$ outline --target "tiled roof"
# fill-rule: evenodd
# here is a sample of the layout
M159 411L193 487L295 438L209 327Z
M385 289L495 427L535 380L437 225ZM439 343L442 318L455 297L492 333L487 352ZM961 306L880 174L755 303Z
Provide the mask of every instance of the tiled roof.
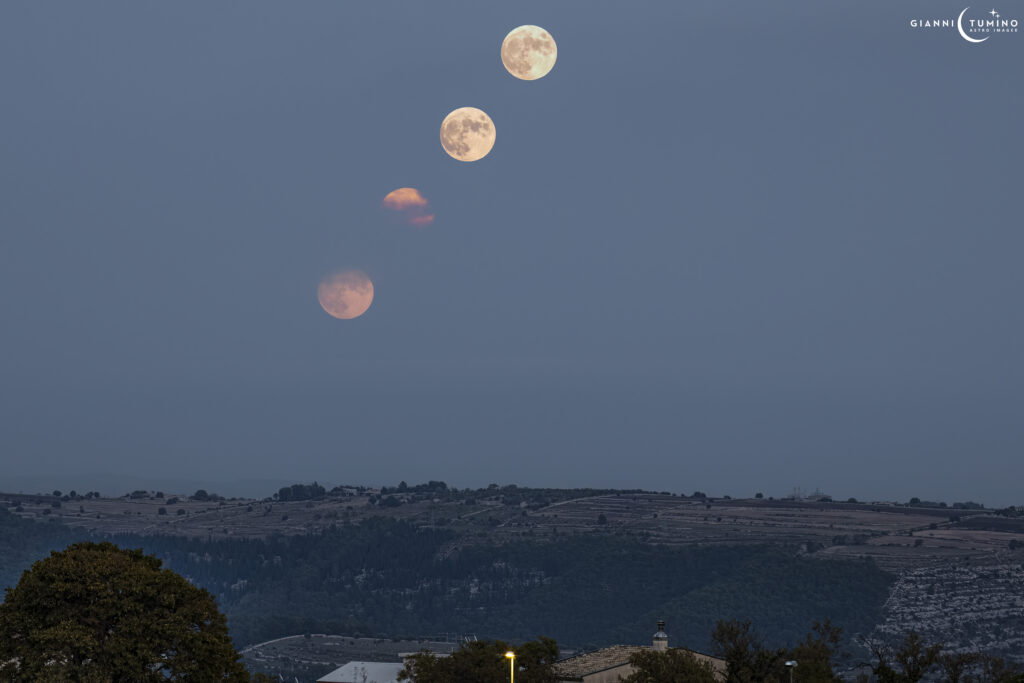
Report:
M576 656L557 662L554 666L554 673L562 680L581 680L585 676L627 664L631 655L641 651L652 650L651 646L616 645ZM725 673L725 661L699 652L690 651L698 660L709 661L720 675Z
M633 653L651 649L649 646L615 645L606 648L574 656L556 663L553 668L557 676L564 678L580 677L626 664Z

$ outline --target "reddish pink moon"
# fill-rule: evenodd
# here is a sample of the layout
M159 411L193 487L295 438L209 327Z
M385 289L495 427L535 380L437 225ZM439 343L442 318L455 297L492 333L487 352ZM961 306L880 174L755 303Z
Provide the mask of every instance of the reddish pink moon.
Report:
M382 203L382 207L401 216L403 221L415 227L423 227L432 223L435 217L431 211L428 200L416 188L404 187L392 191L386 195Z
M360 316L366 312L372 303L374 292L373 284L369 277L361 270L343 270L331 274L323 278L318 286L317 293L318 300L323 309L330 315L339 319L353 319Z

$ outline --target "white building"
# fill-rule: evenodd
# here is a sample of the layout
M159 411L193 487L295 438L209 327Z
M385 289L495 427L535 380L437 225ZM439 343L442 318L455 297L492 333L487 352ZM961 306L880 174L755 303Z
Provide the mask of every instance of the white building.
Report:
M404 665L400 663L388 663L352 661L318 679L316 683L398 683L398 676Z

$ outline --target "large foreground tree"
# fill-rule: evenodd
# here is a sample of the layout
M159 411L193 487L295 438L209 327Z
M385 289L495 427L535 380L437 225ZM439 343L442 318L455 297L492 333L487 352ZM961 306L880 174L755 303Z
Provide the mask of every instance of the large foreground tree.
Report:
M250 681L229 636L225 620L210 593L194 586L174 572L161 568L161 561L138 550L125 550L109 543L78 543L33 564L14 588L8 588L4 604L0 604L0 680L67 681Z

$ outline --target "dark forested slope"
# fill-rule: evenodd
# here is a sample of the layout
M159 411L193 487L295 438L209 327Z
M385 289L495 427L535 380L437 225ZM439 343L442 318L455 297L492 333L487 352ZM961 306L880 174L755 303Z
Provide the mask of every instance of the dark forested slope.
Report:
M707 546L661 547L613 535L566 535L543 541L525 540L496 545L481 542L447 554L455 535L452 531L422 529L403 521L377 517L307 535L258 539L201 540L167 536L119 536L111 539L124 547L141 547L163 559L167 566L215 593L238 645L309 631L392 636L420 636L450 632L524 640L544 633L570 648L642 641L658 617L671 621L675 642L704 650L716 619L749 617L773 644L792 642L816 619L830 618L849 633L868 632L877 621L893 577L868 563L814 560L781 546ZM0 578L9 586L33 560L77 538L61 525L28 522L0 510Z
M717 618L751 618L773 643L793 642L816 619L831 618L849 633L869 631L875 624L893 578L868 563L812 560L787 549L767 546L660 547L611 536L566 536L551 542L519 541L498 546L472 545L441 560L438 554L452 538L451 533L417 529L408 523L381 518L337 527L313 535L254 541L199 541L165 537L121 538L121 544L143 547L163 557L169 566L216 593L239 642L248 643L304 630L414 636L450 632L473 633L482 637L529 638L544 633L571 647L635 641L658 618L669 618L680 641L702 649Z

